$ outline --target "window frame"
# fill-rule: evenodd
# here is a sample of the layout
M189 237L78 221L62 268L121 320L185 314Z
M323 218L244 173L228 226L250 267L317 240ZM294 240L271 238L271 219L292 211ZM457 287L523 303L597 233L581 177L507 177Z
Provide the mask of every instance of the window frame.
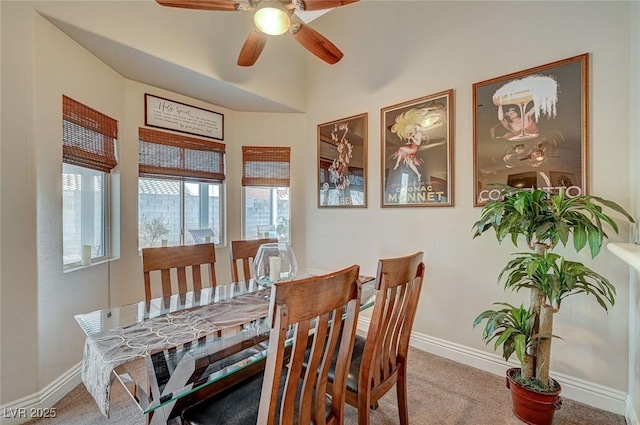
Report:
M82 178L83 182L85 178L84 172L101 173L102 185L102 194L101 198L103 211L102 216L103 225L101 230L104 247L102 255L97 257L91 257L88 265L82 265L82 257L80 254L80 260L65 264L63 254L63 270L67 270L82 267L88 267L96 263L107 261L111 256L111 174L72 164L64 164L62 174L65 175L64 165L77 167L83 170ZM94 226L96 221L92 220L83 220L87 213L83 207L88 202L92 201L93 199L86 190L81 190L81 214L80 229L81 241L80 248L84 245L82 241L83 230ZM65 228L63 219L63 236ZM64 251L64 236L63 238L63 253ZM90 231L91 235L96 232ZM63 189L63 200L64 198L64 187Z
M81 169L80 186L80 260L65 264L65 232L66 228L64 218L64 182L62 182L61 194L63 198L62 225L62 262L63 272L82 267L89 267L96 263L107 261L112 257L112 201L111 197L112 171L118 164L117 157L118 121L63 94L62 99L62 161L61 178L64 179L66 166ZM103 248L100 256L95 257L91 255L87 263L83 260L83 247L88 233L93 237L95 233L94 207L95 203L93 184L87 186L84 182L93 179L97 174L101 181L101 206L102 210L100 230ZM66 174L75 174L73 170L67 170Z
M241 209L241 234L244 239L248 239L247 230L247 187L251 187L265 189L269 187L272 191L270 198L270 208L271 224L277 227L278 212L277 201L277 192L279 188L288 188L287 217L288 222L287 237L287 242L291 240L291 199L290 180L291 158L291 147L287 146L242 146L242 154Z
M277 227L278 214L277 197L277 192L279 189L286 188L289 190L288 210L287 218L291 223L291 191L290 187L284 186L277 187L273 186L242 186L241 209L242 209L241 218L241 238L245 239L249 239L253 237L253 235L247 235L247 216L246 212L247 204L247 188L260 189L271 189L270 204L271 224ZM292 238L290 225L289 223L288 238L280 240L283 242L290 242Z
M219 215L220 219L219 230L219 243L214 243L216 248L222 248L227 246L227 225L226 202L226 186L225 181L219 182L208 182L178 179L172 179L160 176L154 177L138 176L138 215L137 220L139 229L141 217L140 214L140 179L179 183L179 245L190 245L193 243L187 243L188 234L186 211L186 184L199 184L199 207L202 208L202 199L201 192L203 185L209 186L210 185L218 185L219 190L220 208ZM138 249L147 248L140 245L140 236L138 233ZM199 218L202 224L202 217ZM176 246L175 244L168 246Z
M226 188L225 184L226 176L226 144L218 142L139 126L138 133L138 227L140 230L140 179L180 182L179 233L179 245L187 245L187 209L186 184L198 184L199 210L199 228L203 229L201 212L204 208L201 195L204 185L217 185L219 189L219 242L214 246L219 247L226 246ZM138 232L138 245L141 250L140 237Z

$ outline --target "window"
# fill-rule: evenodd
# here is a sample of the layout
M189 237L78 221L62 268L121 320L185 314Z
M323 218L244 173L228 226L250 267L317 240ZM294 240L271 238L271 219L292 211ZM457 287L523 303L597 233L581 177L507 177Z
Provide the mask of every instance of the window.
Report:
M140 127L139 132L139 248L146 247L214 242L217 246L225 242L224 228L224 163L225 145L220 143L153 130Z
M115 152L115 142L117 138L117 121L70 98L63 96L63 172L62 176L63 196L63 264L65 268L88 265L94 260L109 257L109 174L117 164Z
M264 235L258 233L258 226L264 226L273 225L280 241L290 241L290 193L289 189L290 171L290 147L283 147L243 146L243 176L242 180L243 190L243 226L242 237L246 239L255 239Z

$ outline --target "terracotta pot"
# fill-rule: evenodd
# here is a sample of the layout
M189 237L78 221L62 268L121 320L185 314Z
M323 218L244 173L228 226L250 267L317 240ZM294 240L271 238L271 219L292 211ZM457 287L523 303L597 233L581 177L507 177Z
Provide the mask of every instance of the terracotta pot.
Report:
M511 391L513 406L513 412L519 419L528 424L533 425L552 425L554 412L560 408L562 403L562 398L560 397L561 387L555 380L553 381L557 389L549 393L541 393L530 390L522 386L513 379L519 372L520 368L512 368L507 370L506 379L506 385Z

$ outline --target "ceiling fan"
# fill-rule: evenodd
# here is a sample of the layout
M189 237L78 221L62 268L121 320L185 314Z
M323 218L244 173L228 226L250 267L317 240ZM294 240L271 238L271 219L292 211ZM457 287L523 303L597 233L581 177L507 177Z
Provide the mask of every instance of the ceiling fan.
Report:
M245 0L241 1L231 0L155 0L163 6L192 9L220 11L254 11L254 21L256 28L249 35L241 49L237 62L238 66L252 66L257 60L264 48L269 35L280 35L289 31L298 42L310 52L322 60L333 65L342 59L343 53L325 37L304 23L294 13L296 9L302 11L314 11L338 7L359 1L360 0Z

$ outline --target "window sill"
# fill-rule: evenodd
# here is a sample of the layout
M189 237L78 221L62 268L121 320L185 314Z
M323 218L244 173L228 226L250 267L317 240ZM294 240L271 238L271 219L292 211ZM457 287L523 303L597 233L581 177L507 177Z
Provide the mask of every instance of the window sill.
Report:
M103 259L96 261L95 261L88 265L84 265L70 266L66 268L63 269L63 274L73 272L90 268L94 266L95 266L108 263L118 258L112 258L110 259Z
M606 248L615 255L627 263L631 267L633 267L636 271L640 272L640 246L633 243L608 243Z

